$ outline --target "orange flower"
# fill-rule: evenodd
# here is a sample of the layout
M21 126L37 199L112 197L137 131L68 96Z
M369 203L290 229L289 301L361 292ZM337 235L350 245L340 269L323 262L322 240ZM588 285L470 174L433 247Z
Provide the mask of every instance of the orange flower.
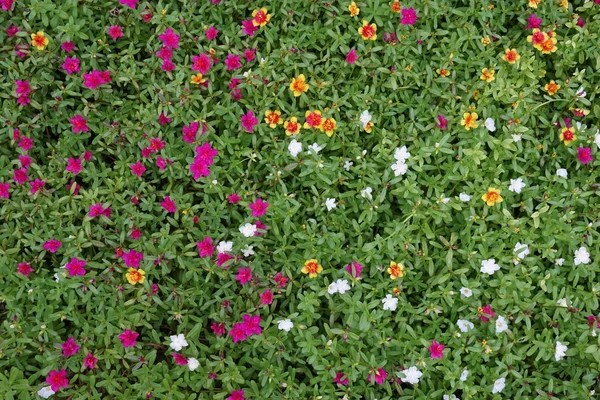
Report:
M276 111L267 110L265 113L265 122L272 128L276 128L277 125L283 123L283 121L281 117L281 111L276 110Z
M323 119L320 111L316 110L317 111L306 111L305 118L306 118L306 122L304 124L304 129L308 129L313 128L320 129L323 122Z
M489 36L486 36L481 39L483 45L486 46L490 44L491 42L491 40Z
M300 129L300 125L297 121L297 117L291 117L289 120L284 123L284 127L286 131L286 135L290 136L291 135L295 135L299 133Z
M481 197L484 202L489 206L492 206L503 201L503 199L501 195L500 194L500 190L492 187L490 187L486 193Z
M358 33L361 35L364 40L376 40L377 36L376 33L377 27L374 23L369 25L367 20L363 20L362 23L363 25L358 29Z
M386 271L390 274L390 278L394 280L405 275L405 268L402 263L397 263L394 261L390 261L390 267Z
M516 49L505 49L505 54L501 57L510 64L513 64L520 59L520 55L518 53Z
M472 128L474 129L478 127L478 125L476 122L478 118L478 114L473 112L468 114L468 112L463 114L463 120L461 120L461 125L463 125L467 131L471 129Z
M559 90L561 86L557 84L554 80L552 80L547 84L545 85L545 89L548 93L548 94L552 96L553 95Z
M490 82L494 80L495 79L494 75L495 71L493 70L494 69L490 70L487 68L483 68L482 70L482 74L480 77L481 80L485 80L486 82Z
M307 92L309 88L309 86L306 82L306 77L302 74L301 74L297 77L292 79L292 81L290 85L290 89L293 93L295 97L296 97L300 96L303 92Z
M557 39L553 37L548 37L541 45L541 49L543 54L549 54L557 51L557 45L556 47Z
M323 268L318 262L316 259L310 259L312 260L307 260L304 264L304 266L301 271L301 272L305 274L309 274L310 279L311 278L315 278L318 274L322 272Z
M576 140L577 138L572 128L570 128L564 127L566 128L562 128L562 131L560 135L560 140L563 141L564 145L567 146L572 142Z
M144 274L145 276L145 272L141 269L129 268L128 273L127 271L126 277L128 281L131 285L134 285L138 283L143 283L145 279Z
M450 75L450 72L446 69L437 69L436 71L438 74L439 75L443 77L446 77Z
M31 34L32 42L32 46L36 47L39 50L43 50L46 45L48 45L49 41L49 40L45 35L43 31L38 31L38 32L34 34L34 33Z
M198 74L192 76L191 81L193 84L198 85L202 84L207 80L205 79L204 79L202 74L198 73Z
M365 125L364 129L367 133L371 133L373 125L374 125L372 121L371 123L370 121Z
M401 9L401 6L399 0L394 0L393 5L392 3L391 8L392 12L399 13L400 13Z
M334 131L336 128L336 121L332 118L327 118L329 119L324 119L320 127L320 130L326 133L327 136L330 137L332 136Z
M348 9L352 17L356 16L359 14L360 10L357 6L355 2L353 2L349 5Z
M541 31L537 28L533 29L532 34L527 37L527 41L533 44L534 48L541 51L542 49L542 44L546 41L548 37L546 33Z
M529 7L532 8L537 9L538 6L541 2L541 0L529 0L528 3Z
M252 22L254 26L260 26L260 27L264 26L270 21L271 15L269 14L267 9L263 7L259 10L254 10L252 14L253 19Z

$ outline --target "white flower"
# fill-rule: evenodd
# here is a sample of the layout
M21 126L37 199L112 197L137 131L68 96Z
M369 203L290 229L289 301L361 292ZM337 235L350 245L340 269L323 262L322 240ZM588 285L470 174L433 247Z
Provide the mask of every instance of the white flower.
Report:
M520 134L512 134L511 137L512 135L513 142L520 142L521 140L522 139Z
M265 62L266 61L265 58L261 58L260 63L261 67Z
M496 129L494 120L491 118L487 118L484 123L485 126L490 132L494 132Z
M367 187L361 191L361 196L368 199L368 200L372 200L372 189L371 187Z
M191 372L192 371L193 371L199 367L199 361L195 358L189 358L187 364Z
M49 385L38 390L37 394L42 397L47 399L48 398L54 394L56 393L51 389L51 388Z
M233 242L231 241L226 241L228 242L222 241L218 244L217 248L217 252L220 253L225 253L232 252L233 246Z
M557 304L562 307L568 307L567 303L567 299L566 298L562 298L557 301Z
M382 299L383 307L384 310L388 310L393 311L397 310L398 298L394 298L391 294L387 294L386 298Z
M577 92L577 96L583 98L585 98L587 94L584 90L584 88L582 87L580 87Z
M372 117L368 110L365 110L361 113L360 117L360 121L362 124L364 129L365 127L366 129L367 124L371 121Z
M443 396L443 400L461 400L453 394L449 395L446 394Z
M530 251L527 244L522 244L518 241L514 248L514 252L515 252L518 258L523 259L528 255L530 254Z
M404 375L404 377L399 377L404 381L413 384L418 384L420 377L424 374L418 370L415 366L413 366L408 369L400 372L398 373Z
M566 352L568 348L567 346L562 344L561 342L557 341L556 344L555 355L555 359L556 361L560 361L566 354Z
M500 267L497 263L496 265L495 259L488 259L486 260L482 260L481 265L480 271L481 273L485 273L491 276L492 275L501 268Z
M460 193L459 195L459 199L464 202L466 202L470 201L471 197L467 194L465 193Z
M397 161L404 162L411 157L411 155L407 150L406 146L402 146L401 148L396 148L394 153L394 157Z
M246 248L242 249L242 254L243 252L244 257L248 257L255 254L254 249L253 251L253 246L247 245Z
M458 319L460 320L457 321L457 325L460 331L464 333L468 332L474 328L474 324L467 320Z
M59 282L59 275L56 273L55 272L54 277L55 281L58 282Z
M343 279L338 279L336 282L338 287L338 291L340 294L344 294L352 288L349 285L347 280Z
M329 294L333 294L337 293L339 289L338 287L338 283L336 282L332 282L328 287L328 292Z
M294 325L292 321L290 319L287 319L283 320L279 320L278 323L278 329L280 330L284 330L287 332L288 332L292 329Z
M244 224L246 225L242 225L239 229L240 232L246 237L253 237L257 230L256 225L249 223Z
M568 173L566 169L562 168L561 168L557 170L556 175L563 178L567 178L568 177Z
M587 129L587 125L583 124L579 121L575 122L576 129L579 131Z
M527 185L523 182L522 178L517 178L519 179L510 179L511 184L510 185L508 189L512 192L519 193L521 193L521 190Z
M598 148L600 148L600 129L598 130L597 130L594 136L594 141Z
M504 389L505 385L505 378L503 377L504 378L500 378L495 381L494 384L492 391L493 394L498 393L499 393Z
M468 298L469 297L471 297L473 293L471 289L464 287L463 286L460 290L461 295Z
M564 258L560 258L556 260L555 261L556 265L561 266L562 266L565 260Z
M443 198L440 200L443 204L447 204L450 200L450 198Z
M308 149L310 149L306 152L310 154L310 150L312 150L316 153L318 153L324 148L320 146L316 143L311 144L313 145L308 146Z
M348 160L346 160L343 166L343 168L347 171L349 171L352 166L353 166L353 162Z
M336 208L337 204L336 205L336 200L333 198L327 198L325 204L327 208L328 211L330 211L335 208Z
M403 175L407 172L408 168L407 164L402 161L398 161L391 166L391 167L394 172L394 175L397 176Z
M575 251L575 258L574 263L576 266L582 264L586 264L590 263L590 255L588 251L585 247L581 246L578 250Z
M251 72L251 70L249 70L245 72L244 71L243 75L245 78L249 78L248 77Z
M463 370L460 377L460 381L462 381L462 382L466 381L468 376L469 372L466 368L465 370Z
M180 351L183 347L187 347L188 345L184 335L182 334L177 334L179 335L174 335L170 336L171 343L170 344L170 348L171 348L176 351Z
M496 321L496 333L501 333L507 330L508 328L507 322L505 318L502 316L498 316L497 320Z
M294 139L289 143L288 148L288 150L290 153L292 157L297 157L297 156L302 150L302 143L298 142L298 141Z

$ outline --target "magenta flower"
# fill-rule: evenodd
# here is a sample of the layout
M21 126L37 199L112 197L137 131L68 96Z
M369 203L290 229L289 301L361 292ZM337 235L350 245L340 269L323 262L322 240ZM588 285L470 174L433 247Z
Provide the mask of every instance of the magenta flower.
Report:
M237 280L243 285L252 280L252 275L251 268L239 268L235 279Z
M448 121L447 120L444 116L444 115L441 114L437 116L438 124L437 122L436 127L440 128L442 130L446 130Z
M238 391L234 391L230 394L232 395L228 397L227 400L245 400L244 394L244 390L240 390Z
M13 180L18 183L16 184L22 185L29 180L26 169L25 168L21 168L13 171Z
M136 341L139 335L138 333L128 329L122 332L118 337L121 341L124 348L128 347L132 347L136 345Z
M414 25L417 20L417 18L416 11L412 8L402 8L401 12L402 16L400 23L403 25Z
M578 150L578 154L577 157L580 162L585 165L593 161L593 158L591 154L591 148L589 147L584 148L580 147L578 147L577 152Z
M269 203L259 198L254 202L250 204L249 203L249 207L252 211L251 215L254 217L260 217L265 214L267 209L269 205Z
M167 28L164 33L158 36L161 41L163 42L163 46L170 48L178 48L179 44L180 36L176 34L175 33L172 28Z
M336 376L333 381L335 383L346 386L347 384L348 386L349 382L348 378L344 378L345 376L345 374L341 372L336 372Z
M82 116L82 115L78 114L71 118L70 117L70 122L72 125L72 130L74 133L87 132L89 131L89 128L88 128L86 119Z
M0 182L0 198L4 198L8 199L10 196L10 183L4 183Z
M357 262L352 260L351 264L347 265L346 269L351 276L355 278L360 279L361 277L361 271L363 270L363 266Z
M69 276L71 277L79 275L80 276L84 276L86 272L85 268L86 264L87 264L85 260L81 260L74 257L65 265L65 268L68 272Z
M133 9L136 8L138 0L119 0L119 3L123 5L125 5Z
M41 190L46 183L45 181L41 180L38 178L37 178L32 182L30 182L30 193L33 194Z
M123 36L123 34L121 26L117 26L110 26L108 30L108 35L112 37L112 39L116 41L119 38Z
M205 76L212 66L212 60L207 54L203 53L198 56L192 56L192 63L191 70L200 72L200 73Z
M17 272L23 275L28 278L29 275L32 271L33 273L33 268L31 267L29 263L25 262L23 263L19 263L17 268Z
M237 204L241 199L241 197L235 192L228 196L228 202L231 204Z
M211 328L214 334L218 336L222 336L225 332L225 325L224 323L220 323L214 322L211 324Z
M68 158L67 163L66 171L70 172L76 175L80 173L82 169L81 159L77 158Z
M19 141L18 146L22 148L23 150L27 152L28 151L33 147L33 139L31 138L26 137L22 136Z
M69 75L80 72L80 60L76 57L70 57L66 56L62 67Z
M486 315L493 318L496 314L495 313L491 308L491 304L489 304L484 307L479 307L477 312L479 317L482 322L487 322L490 320L489 319Z
M245 331L247 336L258 335L262 333L262 330L260 326L261 319L259 315L252 316L244 313L243 317L244 323L243 321Z
M199 129L199 122L193 122L186 126L183 126L182 130L183 134L183 140L188 143L193 143L196 139L197 133Z
M142 174L146 171L146 167L140 162L142 161L138 161L135 163L130 165L130 167L132 171L132 173L138 176L138 177L142 177Z
M70 338L61 345L62 349L62 353L64 357L69 357L75 355L79 351L80 347L75 341L74 337L68 337Z
M273 295L270 289L266 289L263 293L260 294L261 304L262 305L268 305L272 304L273 299Z
M528 24L526 28L527 29L538 29L541 27L542 19L537 17L535 14L531 14L528 19Z
M174 201L168 196L166 196L161 204L161 205L167 212L171 213L175 213L176 211L176 205Z
M140 264L144 257L142 253L135 250L130 250L130 251L123 254L123 260L126 266L128 267L135 268L139 268Z
M388 374L383 367L382 367L373 372L373 374L369 374L368 379L369 382L371 382L373 376L374 379L377 384L382 385L383 385L386 379Z
M46 378L46 383L50 386L52 391L56 392L62 388L67 388L69 382L67 378L67 374L66 370L51 370Z
M88 353L84 359L84 368L94 369L98 360L92 353Z
M69 41L67 42L63 42L61 45L61 49L66 52L69 53L75 49L73 42Z
M27 155L21 155L17 158L19 158L19 161L22 167L26 169L30 166L33 161L32 158Z
M101 215L103 215L110 219L111 210L109 207L105 208L102 204L98 203L95 204L91 205L90 204L90 209L88 213L89 218L90 217L95 217Z
M201 257L211 257L214 251L214 245L212 244L212 240L210 237L206 237L203 241L197 243L200 258Z
M258 120L255 115L252 111L247 111L247 113L241 117L241 124L244 130L245 130L249 133L252 133L255 126L258 125Z
M434 340L431 345L428 349L430 353L431 359L440 358L440 360L443 356L443 351L445 347L443 344L439 343Z
M182 355L178 353L174 353L172 354L177 365L184 366L182 365L187 365L188 360Z
M247 336L246 334L245 325L242 323L235 323L229 333L234 343L245 340Z
M169 72L173 71L176 67L174 63L170 60L166 59L168 60L164 60L162 66L161 64L161 69L167 72Z
M6 29L6 31L8 36L11 37L15 36L17 33L21 31L20 28L15 25L13 25ZM7 0L3 0L5 1Z
M43 248L48 251L55 254L62 245L62 243L58 240L54 239L50 239L44 243Z
M166 124L170 124L172 121L173 120L163 113L162 111L161 114L159 116L158 121L161 126L163 126Z
M255 55L256 49L245 49L244 52L244 56L247 62L250 62L254 60L255 59Z
M206 39L210 41L214 40L217 36L219 31L213 26L210 26L206 31L205 33Z
M170 49L169 47L164 46L157 52L156 53L157 57L158 57L164 61L169 60L171 60L173 56L173 52L171 47Z
M346 57L345 61L353 65L358 59L358 57L355 49L354 48L350 50Z
M227 71L228 71L241 68L241 62L240 64L241 57L236 55L230 54L229 54L224 62L227 67Z
M93 70L89 73L83 73L84 87L85 87L93 90L100 86L111 82L110 71Z
M254 34L258 29L258 27L254 26L253 21L252 19L248 20L244 20L242 21L243 33L249 36L253 36Z

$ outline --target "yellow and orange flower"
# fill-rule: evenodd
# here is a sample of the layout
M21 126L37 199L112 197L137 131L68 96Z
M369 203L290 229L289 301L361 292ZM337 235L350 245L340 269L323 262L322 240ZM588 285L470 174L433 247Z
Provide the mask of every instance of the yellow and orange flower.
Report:
M491 40L489 36L485 36L484 38L483 36L481 40L483 45L486 46L490 44L491 42Z
M289 136L298 134L300 130L301 126L298 122L296 117L292 117L284 123L284 127L286 131L285 133Z
M281 111L277 110L274 111L268 110L265 113L265 122L272 128L276 128L278 124L282 124L283 123L283 119L281 117Z
M355 2L353 2L349 5L348 9L352 17L356 16L359 14L360 10L357 6Z
M532 34L527 37L528 42L533 44L534 48L541 51L542 49L542 44L548 39L548 35L544 32L537 28L536 28L532 30Z
M299 96L303 93L308 91L309 87L309 86L306 82L306 77L302 74L301 74L297 77L292 79L292 81L290 85L290 89L293 93L295 97Z
M358 29L358 32L364 40L376 40L377 36L376 33L377 29L377 25L375 23L371 24L368 23L368 21L364 20L362 22L363 25Z
M324 119L320 127L321 131L326 133L327 136L330 137L333 135L334 131L336 128L336 121L332 118L326 118L328 119Z
M513 64L520 59L520 55L518 53L516 49L505 49L505 52L503 56L502 55L503 60L504 60L510 64Z
M269 14L267 9L263 7L264 8L262 8L258 10L254 10L252 14L253 19L252 22L254 26L260 26L260 27L264 26L270 21L271 15Z
M551 96L557 93L561 86L557 84L554 80L552 80L547 84L546 84L544 88L548 93Z
M487 82L492 82L495 78L494 76L495 72L493 69L483 68L482 71L482 73L480 77L481 80L485 80Z
M323 122L323 118L320 111L316 110L314 111L306 111L305 117L306 121L304 124L304 129L309 129L311 128L320 129Z
M391 11L395 13L400 13L401 11L401 6L399 0L394 0L393 4L391 6Z
M49 42L49 40L45 35L43 31L38 31L37 33L33 33L31 34L32 42L32 46L36 47L39 50L43 50L45 47Z
M548 37L541 45L541 50L543 54L549 54L557 51L557 39L553 37Z
M139 268L138 269L134 268L129 268L128 273L127 271L126 277L128 281L131 285L134 285L138 283L143 283L145 279L145 271Z
M316 259L312 259L306 261L301 271L301 272L305 274L309 274L310 279L311 278L315 278L318 274L322 272L323 268L318 262Z
M569 5L569 4L568 0L561 0L559 4L559 6L565 9L568 9Z
M372 129L373 125L374 126L373 122L369 121L364 127L364 129L367 133L371 133Z
M202 84L207 81L204 79L202 74L200 73L197 74L192 76L191 81L193 84L198 85Z
M389 269L388 267L387 271L390 275L390 278L394 280L405 275L405 268L402 263L396 263L395 261L391 261L390 264Z
M474 112L468 113L469 112L465 113L464 112L463 118L461 121L461 125L464 126L467 131L473 128L474 129L478 127L477 121L478 117L478 114Z
M503 201L503 199L501 195L500 194L501 190L491 187L490 187L486 193L481 197L484 202L489 206L492 206Z
M563 141L564 145L567 146L572 142L576 140L577 138L573 129L571 128L565 127L564 129L563 127L560 136L560 140Z
M543 0L529 0L528 3L529 7L532 8L537 9L538 5L542 3L540 2Z
M437 74L443 77L446 77L450 75L450 71L446 69L439 69L439 67L436 71Z

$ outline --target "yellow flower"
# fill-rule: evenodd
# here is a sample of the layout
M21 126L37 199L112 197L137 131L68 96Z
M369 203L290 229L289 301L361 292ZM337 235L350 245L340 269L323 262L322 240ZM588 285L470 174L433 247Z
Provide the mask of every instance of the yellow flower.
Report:
M45 47L49 42L49 40L45 35L43 31L38 31L38 32L34 34L34 33L31 34L32 42L32 46L36 47L39 50L43 50Z
M545 89L548 93L548 94L552 96L553 95L559 90L561 86L557 84L554 80L552 80L547 84L545 85Z
M301 272L305 274L309 274L310 279L311 278L315 278L318 274L322 272L323 268L318 262L316 259L312 259L306 261L303 268L302 268Z
M360 10L357 6L355 2L353 2L349 5L348 9L352 17L356 16L359 14Z
M478 118L478 114L474 112L470 113L466 112L468 113L464 113L463 118L463 120L461 120L461 125L463 125L467 131L471 129L472 128L474 129L478 127L478 125L476 122Z
M493 70L494 69L490 70L487 68L483 68L482 70L482 74L480 77L481 80L485 80L486 82L490 82L494 80L495 79L494 75L495 71Z
M394 261L390 261L390 267L386 271L390 274L390 278L394 280L405 275L405 268L402 263L397 263Z
M520 59L520 55L518 53L516 49L505 49L505 54L501 57L510 64L513 64Z
M207 81L204 79L202 74L198 73L198 74L192 76L191 81L193 84L198 85L202 84Z
M260 27L264 26L270 21L271 15L269 14L267 9L263 7L259 10L254 10L252 14L253 19L252 22L254 26L260 26Z
M563 127L560 136L560 140L563 141L564 145L567 146L572 142L576 140L578 138L575 134L573 129L565 127L564 129Z
M297 77L292 79L292 81L290 85L290 89L293 93L295 97L296 97L300 96L303 92L307 92L309 88L309 86L306 82L306 77L302 74L301 74Z
M484 46L486 46L490 44L491 42L491 40L489 36L486 36L481 39L481 40Z
M559 4L559 6L563 8L568 9L569 5L569 4L568 0L561 0Z
M450 75L450 72L446 69L437 69L436 72L439 75L443 77L446 77Z
M358 29L358 33L361 35L364 40L376 40L377 36L376 34L377 26L375 23L369 25L367 20L363 20L362 23L363 25Z
M538 6L541 2L541 0L529 0L528 3L529 7L532 8L537 9Z
M298 122L296 117L292 117L284 123L284 127L286 131L286 135L290 136L291 135L295 135L299 133L301 126Z
M481 197L482 199L488 206L492 206L503 201L503 199L501 195L500 196L500 191L501 190L490 187L486 193Z
M369 121L364 128L364 129L367 133L371 133L373 125L374 125L373 122Z
M267 110L265 113L265 122L272 128L276 128L277 125L283 123L283 121L281 117L281 111L276 110L276 111Z
M557 51L557 45L556 47L557 39L553 37L548 37L541 45L541 49L543 54L549 54Z
M319 129L324 132L325 132L328 137L332 136L334 131L336 128L336 121L332 118L327 118L329 119L324 119Z
M145 276L145 272L141 269L129 268L128 273L127 271L126 277L128 281L131 285L135 285L137 283L143 283L145 279L144 274Z

